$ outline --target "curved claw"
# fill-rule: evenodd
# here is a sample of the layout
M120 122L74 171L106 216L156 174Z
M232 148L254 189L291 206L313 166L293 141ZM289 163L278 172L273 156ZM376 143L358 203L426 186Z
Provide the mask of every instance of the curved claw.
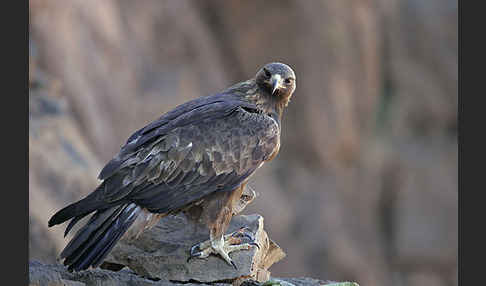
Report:
M255 240L253 235L251 234L245 234L247 233L243 234L243 236L247 238L251 241L254 241Z
M237 231L233 232L231 236L236 237L243 236L248 238L252 240L253 240L253 234L250 230L249 227L245 226Z
M192 246L190 250L190 255L192 256L196 256L200 249L199 248L199 244L195 244L197 245Z
M202 255L201 250L200 243L196 244L192 246L190 251L189 252L189 258L198 257Z
M259 243L253 242L248 243L251 245L252 245L256 246L260 251L260 246L257 244Z
M189 256L186 262L188 262L193 258L201 256L202 254L203 253L199 252L199 244L195 244L197 245L192 246L190 250Z

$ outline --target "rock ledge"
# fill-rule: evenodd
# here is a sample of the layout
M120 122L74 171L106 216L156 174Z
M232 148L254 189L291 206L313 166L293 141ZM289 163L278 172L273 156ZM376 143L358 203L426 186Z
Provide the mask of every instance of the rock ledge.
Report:
M199 286L203 285L224 286L235 285L236 283L223 282L211 283L197 283L191 282L185 283L181 283L165 280L156 281L141 277L129 269L125 268L117 272L103 269L93 269L75 273L70 273L63 265L46 265L36 261L31 261L29 264L29 286L87 286L114 286L116 285L123 286ZM309 278L270 278L267 282L263 283L252 280L245 280L240 283L241 286L337 286L359 286L358 284L349 282L342 282L340 283Z

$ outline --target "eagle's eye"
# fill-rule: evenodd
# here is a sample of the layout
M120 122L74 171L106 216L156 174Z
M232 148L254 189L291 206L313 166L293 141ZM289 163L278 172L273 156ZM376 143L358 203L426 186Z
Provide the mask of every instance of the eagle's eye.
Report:
M292 83L293 78L286 78L284 81L284 83L288 85Z
M265 68L264 69L264 73L266 77L270 78L271 76L271 74L269 70Z

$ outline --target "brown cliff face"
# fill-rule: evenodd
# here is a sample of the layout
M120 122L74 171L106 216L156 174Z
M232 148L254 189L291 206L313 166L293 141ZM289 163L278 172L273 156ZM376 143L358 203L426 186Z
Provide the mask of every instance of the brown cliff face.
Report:
M96 175L101 165L89 146L85 137L79 128L76 120L70 111L65 97L61 96L54 83L45 73L45 80L41 80L41 70L30 70L34 78L29 93L29 255L48 263L53 263L64 243L62 228L48 229L46 224L54 210L61 208L66 204L88 194L97 184Z

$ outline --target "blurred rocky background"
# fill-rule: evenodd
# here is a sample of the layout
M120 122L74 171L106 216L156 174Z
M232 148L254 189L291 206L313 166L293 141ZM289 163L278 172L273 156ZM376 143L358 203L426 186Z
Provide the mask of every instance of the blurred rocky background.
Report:
M47 228L48 218L61 207L88 194L98 183L96 177L101 168L119 149L132 132L179 104L194 98L215 93L236 82L252 77L260 66L271 61L288 63L297 73L297 89L283 119L282 144L279 156L255 175L250 184L260 195L244 212L262 214L267 232L287 253L287 257L270 268L272 275L280 277L310 277L340 281L356 281L362 285L458 285L458 167L457 124L458 74L458 3L451 0L420 0L262 1L188 1L111 1L81 0L63 1L29 0L29 162L30 258L54 264L56 256L68 241L63 238L63 227Z

